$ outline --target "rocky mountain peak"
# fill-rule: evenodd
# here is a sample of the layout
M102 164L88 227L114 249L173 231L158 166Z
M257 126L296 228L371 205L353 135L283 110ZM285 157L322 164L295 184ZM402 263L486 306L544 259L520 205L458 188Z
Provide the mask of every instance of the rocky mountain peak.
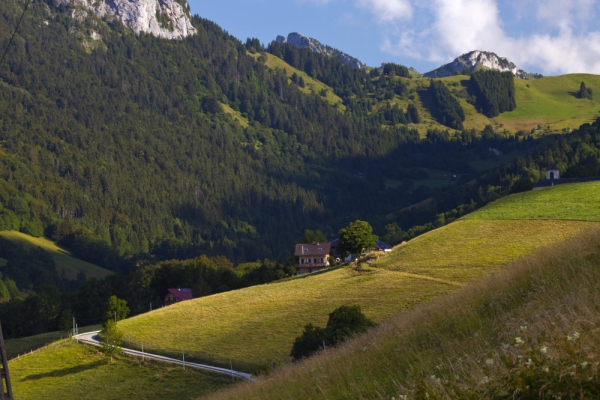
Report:
M507 58L501 57L492 52L475 50L465 54L457 58L451 63L444 65L437 69L424 74L424 77L433 78L450 76L467 71L472 72L482 68L496 70L503 72L512 72L517 78L526 79L528 75L523 69L518 69L514 63L510 62Z
M185 1L179 0L58 0L63 4L69 4L82 11L85 15L79 12L79 18L87 16L88 11L100 17L113 17L121 21L138 35L143 32L167 39L182 39L196 33L196 29L191 25L189 6Z
M327 55L338 58L343 64L359 69L364 65L357 59L345 53L326 45L324 45L315 39L308 37L296 32L292 32L286 37L278 35L275 41L280 44L289 43L298 48L308 48L314 52Z

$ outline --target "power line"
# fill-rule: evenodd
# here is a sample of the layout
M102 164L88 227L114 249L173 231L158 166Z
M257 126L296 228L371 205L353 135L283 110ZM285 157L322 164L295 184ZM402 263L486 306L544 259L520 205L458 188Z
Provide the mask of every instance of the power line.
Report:
M0 64L1 66L7 53L12 43L20 25L23 18L27 10L31 0L27 0L27 2L19 20L15 29L7 46L0 60Z

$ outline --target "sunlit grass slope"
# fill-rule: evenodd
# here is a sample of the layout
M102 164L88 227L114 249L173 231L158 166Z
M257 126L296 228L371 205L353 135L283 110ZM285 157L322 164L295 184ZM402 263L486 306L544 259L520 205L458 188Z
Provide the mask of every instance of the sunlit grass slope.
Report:
M12 359L18 356L34 351L60 339L67 338L71 332L66 332L56 331L22 338L5 340L6 353L9 359ZM96 331L102 329L102 325L94 325L91 326L79 328L79 333L84 333Z
M341 304L360 305L367 316L377 322L384 321L394 314L436 297L456 290L474 279L502 271L508 263L537 250L555 245L600 224L593 221L582 221L576 209L570 216L567 210L573 196L560 187L547 190L548 195L556 194L552 205L565 209L560 220L536 220L534 215L530 219L502 220L478 218L476 213L470 218L461 220L417 238L397 248L386 258L370 267L367 272L359 273L352 267L345 267L323 274L240 290L202 298L172 306L120 322L119 326L126 334L126 340L130 343L155 348L162 352L176 354L183 350L191 356L215 362L226 363L231 359L240 369L270 366L272 362L286 362L294 339L308 322L323 326L330 312ZM497 207L494 203L478 212L485 214L491 209L507 207L517 213L520 209L534 207L540 195L537 191L508 197ZM580 207L595 207L597 197L591 194L581 200ZM600 186L593 184L581 184L591 193L599 191Z
M106 269L73 257L69 252L61 248L51 241L47 239L34 237L15 231L0 231L0 236L15 243L17 243L27 248L35 246L40 247L51 255L55 262L58 273L61 277L63 272L66 278L71 279L75 279L80 272L84 272L88 278L103 278L112 273L112 272Z
M584 183L559 185L551 188L513 195L505 197L472 214L465 216L464 219L494 219L498 220L511 219L539 219L564 220L600 221L600 181Z
M331 349L303 362L286 365L275 373L251 383L244 383L209 396L215 399L442 399L598 399L600 395L600 231L596 228L550 249L545 249L512 263L501 274L474 282L457 292L393 317L377 327L335 349Z
M287 361L292 342L308 322L324 325L330 312L342 305L360 305L365 314L376 321L382 321L394 314L417 303L429 300L442 293L447 293L461 286L455 283L428 277L421 277L380 269L359 273L350 268L341 268L331 272L276 284L264 285L216 295L182 303L119 322L119 328L125 332L127 344L141 346L164 353L178 355L185 349L186 357L227 365L231 359L235 368L249 370L270 366L272 362Z
M266 66L274 70L278 69L286 72L289 81L293 74L295 73L305 81L305 87L299 89L308 95L309 93L320 94L322 90L327 92L324 98L329 104L338 108L342 113L346 109L341 98L335 94L333 89L319 80L313 78L304 72L293 67L278 57L268 53L262 53L267 57ZM262 55L257 53L252 56L256 59Z
M210 374L189 368L185 370L180 366L174 366L162 363L148 362L126 357L116 357L112 362L95 348L77 344L72 340L64 340L55 343L47 348L32 355L13 360L9 364L14 397L19 400L36 399L163 399L193 399L231 384L231 378L227 376Z
M591 123L600 116L600 96L595 96L593 100L579 99L575 96L582 81L596 92L600 92L600 75L582 74L570 74L566 75L529 80L515 79L517 108L510 112L505 112L494 118L490 119L476 111L475 107L462 98L457 97L465 112L466 119L464 125L466 129L482 130L486 125L495 125L500 132L505 129L513 133L522 130L529 133L532 129L537 129L539 125L547 126L553 131L559 131L566 128L575 129L585 123ZM460 75L442 79L450 89L455 94L468 84L469 77ZM424 116L426 122L431 119L430 113L426 112Z
M535 80L515 80L517 105L516 109L510 112L504 113L497 117L495 121L502 124L511 131L523 130L528 131L535 128L540 124L545 124L556 130L567 128L575 129L584 123L593 122L600 114L600 75L582 74L570 74L553 77L547 77ZM578 91L582 81L586 83L586 86L592 88L596 94L593 100L583 99L578 99L575 95Z

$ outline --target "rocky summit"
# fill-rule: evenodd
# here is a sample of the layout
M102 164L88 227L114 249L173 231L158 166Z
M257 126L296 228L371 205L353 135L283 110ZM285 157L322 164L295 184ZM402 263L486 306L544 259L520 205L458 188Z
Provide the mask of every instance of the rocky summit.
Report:
M173 0L98 0L93 2L88 0L59 0L60 3L72 5L78 11L70 14L80 19L87 17L87 13L91 12L99 17L116 18L121 21L138 35L142 32L149 33L161 38L172 39L182 39L196 33L190 19L189 5L184 2L182 7L181 1Z
M471 72L482 68L496 70L503 72L510 71L517 77L523 79L527 79L528 74L524 71L517 68L515 64L511 62L506 58L500 57L494 53L476 50L463 55L457 58L452 62L432 71L425 73L423 77L432 78L445 77L454 75L458 73L462 73L466 71Z
M326 45L324 45L315 39L308 37L296 32L294 32L289 34L287 38L281 35L277 36L275 41L282 44L289 43L298 48L308 48L314 52L321 54L325 54L337 58L346 65L359 69L363 67L363 64L357 59L345 53Z

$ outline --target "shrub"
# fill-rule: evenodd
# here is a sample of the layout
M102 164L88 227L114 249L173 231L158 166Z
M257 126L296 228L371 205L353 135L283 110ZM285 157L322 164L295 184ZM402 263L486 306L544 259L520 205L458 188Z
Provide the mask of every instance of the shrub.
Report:
M341 306L330 313L328 322L326 328L315 327L310 323L306 325L301 336L296 338L292 348L291 355L294 360L297 360L308 357L313 354L322 349L324 344L327 346L335 345L356 334L365 332L368 329L376 325L362 313L359 305L355 306Z

